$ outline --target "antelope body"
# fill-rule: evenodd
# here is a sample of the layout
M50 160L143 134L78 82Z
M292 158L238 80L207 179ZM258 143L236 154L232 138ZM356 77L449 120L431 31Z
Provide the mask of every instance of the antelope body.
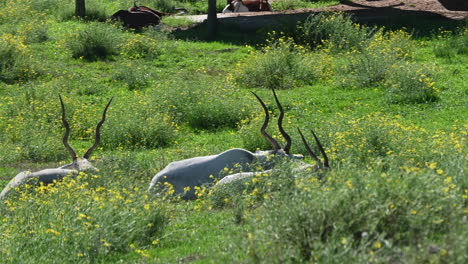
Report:
M284 115L283 109L273 89L275 100L281 113L278 119L278 127L281 133L286 140L285 146L282 149L277 141L267 134L266 130L269 120L269 112L266 106L259 96L253 93L263 107L265 114L265 120L260 130L262 135L273 145L274 150L260 151L253 153L247 150L237 148L228 150L216 155L198 157L172 162L154 176L149 187L149 192L160 192L164 190L166 184L171 184L176 194L181 194L183 199L196 199L194 187L212 183L221 176L225 168L230 172L233 168L241 172L227 176L221 179L218 184L223 184L231 182L247 177L251 177L257 173L266 172L274 168L275 162L270 156L283 157L289 160L300 160L304 156L290 154L291 140L290 136L285 132L282 126L282 122ZM258 165L262 167L262 171L255 170ZM313 165L307 164L300 167L310 167ZM304 144L308 144L307 143L303 137ZM326 163L328 167L328 161Z
M101 121L97 124L96 131L95 142L86 152L83 157L78 157L73 149L68 142L70 131L70 127L66 119L65 107L62 99L59 95L62 111L62 121L66 130L63 139L63 144L72 157L72 163L56 168L51 168L42 170L35 172L25 171L18 174L10 181L0 194L0 200L4 199L12 190L33 180L46 184L50 184L54 181L59 180L68 175L77 175L80 171L91 170L96 170L89 160L88 160L94 150L100 143L100 130L105 120L107 111L112 101L111 98L104 110Z
M227 13L248 12L272 11L273 11L271 6L268 2L267 0L228 0L227 6L223 9L222 13Z

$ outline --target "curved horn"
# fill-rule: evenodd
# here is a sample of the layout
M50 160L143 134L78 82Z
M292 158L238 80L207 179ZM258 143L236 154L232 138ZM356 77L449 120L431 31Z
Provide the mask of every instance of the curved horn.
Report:
M318 157L312 150L308 144L303 134L299 128L297 128L298 131L309 155L320 165L323 165L323 163Z
M324 149L318 138L312 129L311 130L311 131L318 146L318 147L324 158L324 163L323 161L324 167L329 168L329 161Z
M271 143L275 150L281 149L281 148L278 142L266 132L266 129L268 125L269 119L269 113L268 109L265 104L258 95L253 92L251 92L258 100L262 106L263 110L264 108L265 115L265 119L260 131L261 131L262 136L266 139Z
M106 113L113 99L113 97L112 97L107 104L104 110L101 121L98 124L96 128L96 132L95 141L93 145L89 148L83 157L86 159L90 159L89 158L96 147L99 145L100 141L100 130L102 126L105 121L106 115Z
M288 155L289 153L292 142L291 138L286 132L283 128L282 123L284 116L284 111L282 106L278 99L278 98L274 89L272 89L275 99L275 100L280 111L280 115L278 119L278 127L280 131L280 132L286 141L286 143L283 149Z
M76 153L70 145L68 141L70 132L70 128L69 124L66 119L66 115L64 103L62 99L61 95L59 95L60 103L61 103L62 115L62 121L63 125L65 128L65 133L63 139L63 143L65 147L72 157L73 161L77 161L77 157Z

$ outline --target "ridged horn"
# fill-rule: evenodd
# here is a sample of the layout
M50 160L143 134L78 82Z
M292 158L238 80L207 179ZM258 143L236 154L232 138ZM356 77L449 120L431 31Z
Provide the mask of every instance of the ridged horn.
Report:
M76 153L70 145L68 141L69 140L70 128L69 124L66 119L66 112L63 100L62 99L61 95L59 95L60 103L61 103L62 115L62 121L63 125L65 128L65 133L63 137L63 143L65 147L70 154L74 163L77 159L77 157Z
M314 137L315 140L318 146L318 147L324 158L324 160L323 164L325 168L329 168L329 160L323 147L318 138L312 129L311 128L311 132Z
M297 128L298 131L309 155L317 162L320 166L324 164L323 163L318 157L312 150L308 144L303 134L299 128Z
M282 124L284 116L284 111L282 106L278 98L274 89L272 89L275 100L280 111L280 114L278 120L278 127L280 132L286 141L286 143L283 149L285 152L285 153L289 154L292 143L292 139L291 138L286 132L283 128Z
M100 141L100 130L105 121L106 117L106 113L113 99L113 97L112 97L107 104L105 108L103 113L102 118L98 124L96 128L95 142L94 143L87 151L83 157L86 159L90 159L89 158L96 147L99 145Z
M265 119L263 124L260 130L262 135L265 139L271 143L275 150L277 150L281 149L281 148L278 142L271 136L266 132L266 129L268 125L269 121L269 113L268 109L265 104L259 96L253 92L251 92L257 99L260 103L265 113Z

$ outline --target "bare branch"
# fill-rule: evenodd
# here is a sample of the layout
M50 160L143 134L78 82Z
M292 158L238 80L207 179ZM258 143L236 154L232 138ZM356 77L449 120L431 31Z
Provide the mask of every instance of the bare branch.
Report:
M280 132L286 141L286 143L283 149L287 154L289 154L291 145L292 145L292 140L291 138L286 132L283 128L282 124L284 116L284 111L282 106L278 99L278 98L274 89L272 89L275 99L275 100L280 111L280 115L278 119L278 127Z
M100 130L102 126L105 121L106 115L106 113L113 99L113 96L109 101L104 110L101 121L98 124L96 128L96 132L95 141L93 145L88 149L84 156L85 159L89 159L89 158L94 150L99 144L100 142Z
M263 110L264 108L265 115L265 119L260 131L261 131L262 136L268 141L271 143L275 150L277 150L281 149L281 148L278 142L266 132L266 129L268 125L269 119L269 113L268 109L265 104L258 95L253 92L252 93L258 100L262 106Z
M60 103L61 103L62 115L62 121L63 125L65 128L65 133L63 139L63 143L65 147L70 154L74 162L77 160L77 156L76 153L70 145L68 141L69 140L70 128L69 124L66 119L66 112L63 100L62 99L61 95L59 95Z

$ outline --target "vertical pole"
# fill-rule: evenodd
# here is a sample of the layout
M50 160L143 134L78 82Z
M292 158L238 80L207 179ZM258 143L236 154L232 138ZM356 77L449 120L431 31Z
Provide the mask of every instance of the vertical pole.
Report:
M217 19L216 6L216 0L208 0L208 11L207 22L208 38L210 39L214 39L216 35L218 23Z
M83 18L86 16L85 0L75 0L75 16Z

